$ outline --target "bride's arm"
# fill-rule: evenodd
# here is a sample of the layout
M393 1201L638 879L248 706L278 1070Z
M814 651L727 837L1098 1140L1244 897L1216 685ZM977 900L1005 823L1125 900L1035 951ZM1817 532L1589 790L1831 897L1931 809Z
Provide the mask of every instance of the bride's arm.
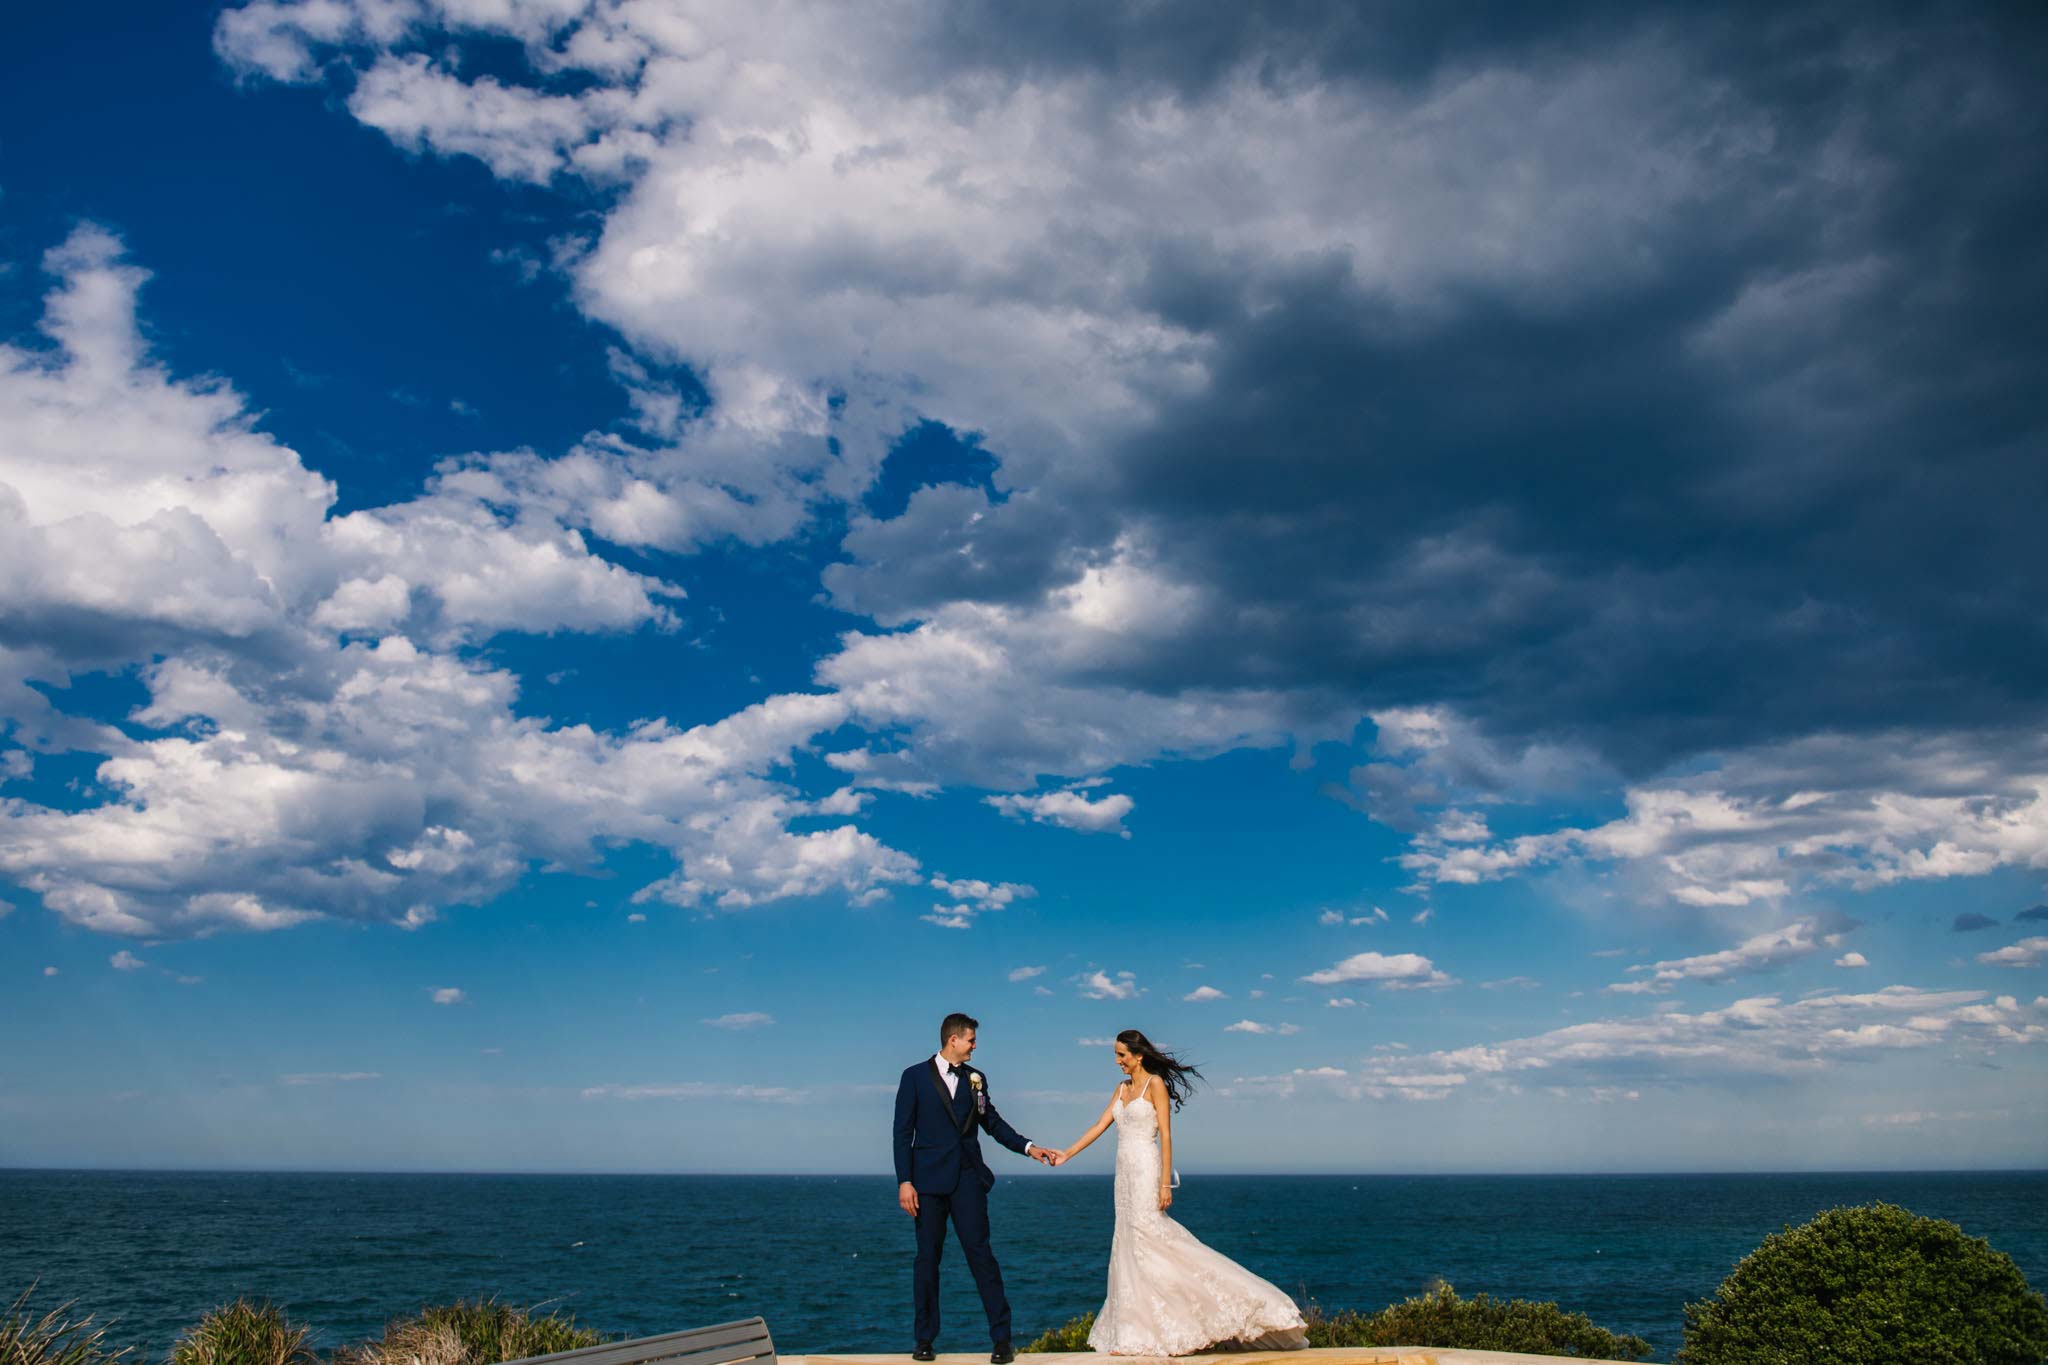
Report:
M1077 1141L1061 1151L1059 1155L1062 1164L1087 1147L1107 1129L1113 1118L1114 1092L1112 1098L1096 1121Z
M1148 1091L1157 1119L1161 1160L1158 1198L1160 1210L1168 1208L1172 1202L1171 1182L1173 1169L1173 1157L1171 1123L1171 1106L1164 1081L1154 1081L1149 1087Z

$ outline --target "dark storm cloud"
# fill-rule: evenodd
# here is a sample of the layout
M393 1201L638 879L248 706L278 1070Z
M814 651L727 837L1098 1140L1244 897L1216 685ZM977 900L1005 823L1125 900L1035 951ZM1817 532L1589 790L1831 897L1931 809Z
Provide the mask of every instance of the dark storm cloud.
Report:
M1951 927L1953 932L1961 933L1978 931L1999 926L2000 921L1978 913L1967 912L1956 915Z
M2048 52L2038 11L1983 8L1755 11L1704 19L1687 10L1521 14L1450 6L1407 10L1241 7L1029 18L955 37L1020 65L1086 64L1197 87L1264 55L1327 79L1419 79L1433 68L1498 66L1541 81L1555 52L1633 26L1681 42L1694 95L1648 111L1665 146L1707 171L1685 213L1638 223L1625 195L1598 222L1626 251L1535 282L1452 277L1423 316L1339 257L1258 263L1161 226L1142 296L1154 314L1212 340L1214 384L1082 471L1063 470L1000 506L964 489L922 494L899 521L859 526L829 584L843 604L904 620L961 600L1019 603L1072 579L1136 529L1170 578L1205 591L1203 619L1104 676L1150 689L1276 685L1335 690L1366 705L1448 700L1506 735L1575 734L1634 772L1701 750L1837 729L2012 727L2037 720L2048 697L2048 589L2040 544L2048 497L2048 180L2037 172L2048 112L2037 76ZM1513 186L1517 158L1570 154L1531 145L1482 170ZM1526 206L1532 237L1562 205L1538 196ZM1444 223L1447 254L1458 251L1460 223Z

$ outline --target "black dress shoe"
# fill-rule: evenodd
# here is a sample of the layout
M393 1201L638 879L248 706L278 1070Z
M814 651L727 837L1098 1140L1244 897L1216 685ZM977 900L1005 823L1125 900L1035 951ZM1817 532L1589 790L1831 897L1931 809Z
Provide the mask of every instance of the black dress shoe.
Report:
M935 1360L935 1353L931 1342L917 1342L911 1356L914 1361L927 1362Z
M1009 1340L995 1344L990 1359L992 1365L1010 1365L1015 1359L1015 1353Z

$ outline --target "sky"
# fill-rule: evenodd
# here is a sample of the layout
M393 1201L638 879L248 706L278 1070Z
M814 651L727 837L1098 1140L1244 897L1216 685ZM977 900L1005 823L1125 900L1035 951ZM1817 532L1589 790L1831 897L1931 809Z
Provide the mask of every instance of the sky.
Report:
M977 1015L991 1096L1028 1137L1069 1142L1108 1098L1111 1035L1134 1026L1203 1069L1175 1147L1188 1173L2016 1168L2048 1160L2048 574L2048 270L2044 16L2026 5L806 4L623 0L252 0L22 13L0 79L0 1166L438 1170L886 1172L893 1083L953 1009Z

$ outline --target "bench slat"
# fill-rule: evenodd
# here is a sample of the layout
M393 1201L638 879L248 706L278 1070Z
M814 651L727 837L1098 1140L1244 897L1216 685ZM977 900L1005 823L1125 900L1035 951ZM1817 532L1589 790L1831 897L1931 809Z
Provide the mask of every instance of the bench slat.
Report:
M776 1354L764 1319L758 1317L736 1322L571 1350L507 1363L513 1365L654 1365L733 1365L758 1361L773 1365Z

